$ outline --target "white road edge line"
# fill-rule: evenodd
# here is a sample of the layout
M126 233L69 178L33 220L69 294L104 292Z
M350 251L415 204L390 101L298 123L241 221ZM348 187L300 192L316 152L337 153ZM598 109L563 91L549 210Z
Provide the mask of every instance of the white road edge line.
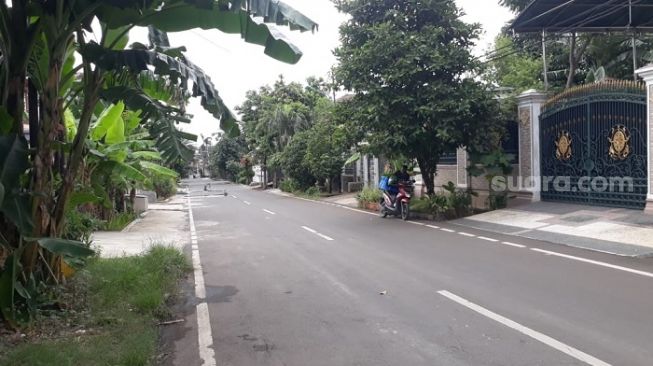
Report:
M276 215L276 213L266 209L263 209L261 210L267 213L272 215Z
M199 355L202 361L202 366L216 366L217 364L215 357L215 353L213 349L213 340L211 327L210 316L206 299L206 291L205 284L201 262L199 248L197 244L196 228L195 227L191 200L189 197L188 201L189 223L191 236L192 250L192 259L194 272L195 288L195 294L199 302L196 306L196 314L198 329L198 347Z
M457 231L453 230L444 228L440 228L440 230L446 232L450 233L454 233Z
M476 235L469 233L463 232L459 232L457 233L463 236L472 237L476 237Z
M592 260L574 256L564 254L556 252L549 251L536 248L531 248L531 250L537 252L545 254L578 261L596 265L608 268L614 269L631 273L647 277L653 278L653 273L634 269L611 264L609 263Z
M497 242L500 240L495 239L482 236L478 236L477 238L481 240L483 240L493 242Z
M440 227L435 225L425 225L428 227L434 229L440 229Z
M437 292L441 295L459 304L484 316L502 324L557 350L587 364L594 366L611 366L611 365L579 350L546 335L529 328L473 303L465 299L447 291L442 290Z
M513 242L502 241L501 244L502 244L519 248L527 248L527 246L521 244L511 243Z
M303 229L316 235L328 241L334 241L334 239L330 237L320 233L317 231L311 228L306 226L302 226Z

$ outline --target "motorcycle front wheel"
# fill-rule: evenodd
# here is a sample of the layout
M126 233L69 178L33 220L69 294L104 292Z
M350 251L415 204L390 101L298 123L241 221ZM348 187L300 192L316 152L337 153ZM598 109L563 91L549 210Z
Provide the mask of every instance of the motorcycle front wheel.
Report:
M402 202L401 205L401 216L403 221L408 220L409 216L409 204L406 202Z
M388 213L385 206L385 202L382 200L379 204L380 209L379 214L381 218L386 218L388 214Z

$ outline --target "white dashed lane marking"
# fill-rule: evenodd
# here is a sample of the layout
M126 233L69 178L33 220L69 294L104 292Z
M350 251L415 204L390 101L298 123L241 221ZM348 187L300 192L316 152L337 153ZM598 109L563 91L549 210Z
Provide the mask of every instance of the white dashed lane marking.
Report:
M302 226L303 229L320 237L328 241L334 241L334 239L330 237L320 233L317 231L311 228L306 226Z
M558 253L535 248L530 248L532 251L539 252L543 254L550 255L586 263L631 273L647 277L653 278L653 273L634 269L615 265L608 263ZM528 248L528 246L522 244L514 243L507 241L501 241L497 239L481 236L463 232L458 232L454 230L439 227L439 226L421 223L412 221L408 221L409 223L430 228L435 229L450 233L457 233L464 236L470 237L474 237L478 239L493 242L512 247L522 249ZM329 205L369 215L377 216L377 214L370 212L340 205L329 203L328 204ZM327 204L327 203L298 197L288 196L287 197L293 198L319 204ZM326 240L333 240L332 237Z
M477 238L481 240L483 240L493 242L497 242L500 240L495 239L482 236L478 236Z
M276 213L272 211L265 209L263 209L261 210L271 215L276 215Z
M527 246L520 244L513 243L511 242L504 241L500 243L502 244L518 248L527 248Z

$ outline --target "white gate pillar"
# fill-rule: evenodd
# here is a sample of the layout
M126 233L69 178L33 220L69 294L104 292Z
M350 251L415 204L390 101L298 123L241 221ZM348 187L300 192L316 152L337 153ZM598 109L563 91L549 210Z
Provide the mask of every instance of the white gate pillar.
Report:
M636 70L637 75L641 77L646 84L647 94L647 136L646 140L647 144L648 162L648 184L647 201L645 211L653 214L653 64L650 64L642 68Z
M539 119L542 105L546 102L547 97L545 93L541 93L534 90L529 90L517 96L518 104L519 128L519 185L520 191L527 191L532 193L532 201L537 202L541 200L541 182L540 159L540 123Z
M363 157L363 180L365 188L370 186L369 164L369 157L366 153Z

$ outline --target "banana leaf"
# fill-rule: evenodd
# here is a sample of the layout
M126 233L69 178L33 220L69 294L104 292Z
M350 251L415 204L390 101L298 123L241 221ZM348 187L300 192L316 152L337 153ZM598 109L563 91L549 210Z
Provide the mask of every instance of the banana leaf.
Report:
M81 242L56 238L41 238L36 240L41 247L55 254L60 255L69 256L75 258L82 258L91 256L96 253Z
M17 226L21 233L27 233L31 232L33 225L31 218L30 201L28 196L20 194L20 178L29 167L27 143L24 136L14 134L10 135L0 136L0 184L2 184L4 193L0 207L0 211Z
M119 100L119 102L108 107L102 112L91 132L91 136L94 141L98 141L106 137L107 143L118 143L124 141L124 122L122 119L122 115L125 106L123 102Z
M166 177L177 178L179 174L173 170L151 162L147 161L140 161L139 164L143 169L153 174L160 176Z
M87 58L101 67L108 70L119 70L123 68L127 68L137 73L148 70L152 66L156 75L166 75L174 79L192 82L192 97L201 97L201 103L204 109L220 120L220 127L226 133L232 135L238 135L240 131L235 117L220 97L213 83L203 70L184 58L175 58L160 52L147 49L111 50L105 48L95 43L88 43L81 51Z
M261 17L264 22L273 22L280 25L289 25L291 29L296 29L304 31L317 29L317 24L287 4L277 0L220 1L198 0L192 1L172 0L164 3L152 4L148 8L126 7L120 8L109 4L99 7L98 18L113 28L134 24L145 27L152 26L164 31L171 32L183 31L197 28L208 29L216 29L225 33L238 34L247 42L264 46L266 54L282 62L294 63L298 62L302 55L298 49L272 28L254 19L254 17Z

